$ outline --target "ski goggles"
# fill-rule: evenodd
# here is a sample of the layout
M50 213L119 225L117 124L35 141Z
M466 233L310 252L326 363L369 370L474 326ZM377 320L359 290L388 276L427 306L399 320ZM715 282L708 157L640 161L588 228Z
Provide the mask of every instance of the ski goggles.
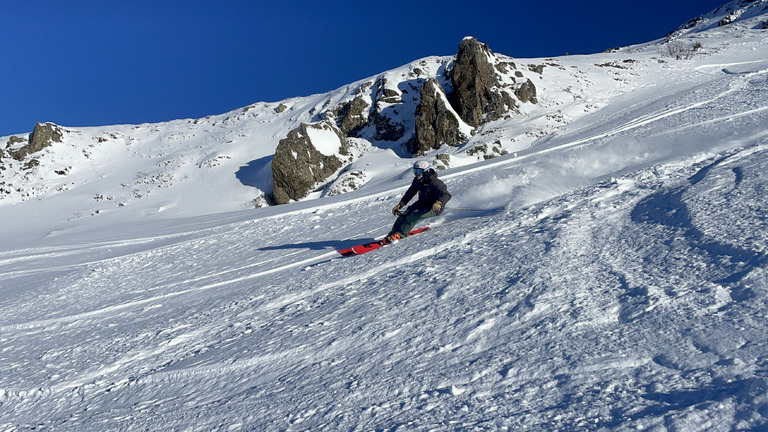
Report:
M424 172L426 170L418 168L414 168L413 171L415 176L421 176Z

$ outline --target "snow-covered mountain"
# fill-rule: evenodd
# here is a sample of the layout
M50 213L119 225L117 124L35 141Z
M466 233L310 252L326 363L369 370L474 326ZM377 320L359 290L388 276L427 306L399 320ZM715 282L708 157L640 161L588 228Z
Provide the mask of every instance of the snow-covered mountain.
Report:
M739 0L685 23L666 38L586 56L522 59L491 53L503 91L514 92L530 79L537 97L479 125L458 124L467 141L430 150L418 157L433 162L454 197L431 231L363 256L341 259L335 250L385 234L393 221L390 211L410 182L408 146L417 129L414 118L422 89L432 79L445 90L455 57L428 57L327 93L254 106L202 119L94 128L40 125L35 133L50 146L35 149L29 136L0 137L0 228L0 430L29 430L765 430L768 426L768 269L766 200L768 151L768 0ZM303 129L321 154L343 158L345 163L306 197L286 205L266 206L273 187L271 163L281 140ZM346 105L358 98L387 118L396 133L385 137L373 122L361 122L355 136L336 134Z

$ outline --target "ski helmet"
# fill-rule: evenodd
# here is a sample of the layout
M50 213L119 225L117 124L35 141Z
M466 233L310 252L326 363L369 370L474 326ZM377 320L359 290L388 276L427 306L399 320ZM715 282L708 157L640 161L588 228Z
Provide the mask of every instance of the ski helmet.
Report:
M422 160L418 161L416 161L413 166L414 175L417 177L421 177L421 176L430 166L429 162Z
M418 160L420 161L416 161L413 166L414 169L420 169L425 170L429 168L430 166L429 162L424 160Z

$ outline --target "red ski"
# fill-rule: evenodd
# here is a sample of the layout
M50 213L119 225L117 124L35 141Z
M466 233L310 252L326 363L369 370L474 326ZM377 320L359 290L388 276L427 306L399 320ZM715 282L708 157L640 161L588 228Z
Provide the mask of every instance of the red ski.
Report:
M380 240L352 247L347 249L343 249L338 251L342 256L360 255L385 246L385 244ZM408 237L422 232L431 229L428 227L422 227L409 232Z

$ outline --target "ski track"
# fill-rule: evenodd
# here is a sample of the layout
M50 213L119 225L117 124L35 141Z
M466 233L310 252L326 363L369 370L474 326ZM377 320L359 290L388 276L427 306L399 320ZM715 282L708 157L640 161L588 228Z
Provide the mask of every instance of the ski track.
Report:
M46 320L35 321L10 325L0 326L0 332L50 327L57 324L70 323L109 314L128 309L137 309L149 304L158 302L180 296L227 286L241 282L255 279L275 273L310 265L339 255L336 251L332 251L305 259L291 262L287 264L275 266L262 271L213 283L198 286L144 299L111 306L109 307L69 316ZM148 292L170 288L177 286L185 286L208 279L267 265L274 261L282 261L300 252L296 252L253 264L222 272L198 277L170 284L151 287L145 291Z
M144 344L76 374L64 374L64 379L37 390L6 389L2 401L23 407L26 403L48 398L66 400L86 391L92 399L114 397L130 406L130 389L142 389L146 402L163 419L173 405L168 389L196 394L212 387L225 389L222 394L235 407L247 403L248 387L272 381L283 383L273 390L260 390L261 394L277 396L283 386L304 383L308 392L293 401L290 413L276 406L272 414L298 420L314 419L314 424L334 428L360 424L375 426L377 417L397 416L398 407L422 418L422 424L440 425L440 398L451 397L466 405L468 422L482 412L483 401L509 399L507 410L529 397L540 406L558 406L556 399L534 395L558 388L565 375L569 386L614 386L623 397L638 398L623 383L662 363L673 368L674 360L630 355L599 358L572 350L569 364L553 358L538 365L516 357L514 346L536 338L544 349L561 346L560 333L577 338L587 337L599 328L651 316L656 309L673 310L689 300L687 290L676 294L655 288L646 295L654 300L630 315L608 295L600 292L551 290L534 281L548 277L545 260L541 269L518 267L518 293L495 281L487 283L502 290L465 298L464 314L444 315L482 283L472 268L450 268L462 253L476 255L475 266L481 267L502 239L509 236L517 245L531 244L530 254L539 255L536 244L547 244L557 253L546 260L568 263L554 282L555 286L570 286L568 267L595 266L588 258L601 242L592 243L593 217L603 219L607 235L628 211L614 205L628 199L630 204L665 188L628 188L619 183L585 189L529 208L481 218L483 226L474 226L471 218L453 221L453 230L435 230L360 257L329 259L337 253L300 250L272 249L257 262L218 272L193 277L165 288L224 277L220 280L164 295L47 322L35 322L1 328L7 341L10 332L41 327L64 335L98 317L103 326L119 310L147 305L154 301L230 285L243 285L265 275L283 271L290 281L323 280L322 274L337 275L329 282L271 298L255 294L237 310L232 302L218 305L235 319L217 323L220 311L176 329L159 347ZM414 291L410 297L398 297L410 307L390 303L386 281L405 271L416 274L418 280L428 280L442 272L453 273L441 283L432 283L434 293ZM321 384L312 377L319 367L349 377L347 397L319 413L313 406L331 401L332 396L322 396ZM286 345L266 345L264 353L232 351L231 343L249 339L248 326L255 332L285 332L296 336ZM383 329L367 323L346 323L342 320L364 306L370 314L382 315ZM454 325L442 329L430 338L416 329L416 325L433 325L436 319L455 320ZM375 345L399 347L414 358L397 356L389 361ZM425 374L418 385L396 378L399 370ZM448 360L460 354L476 360L470 371ZM179 357L178 350L198 346L207 348L195 355ZM608 263L624 274L628 269L619 257ZM589 405L591 395L574 396L573 403ZM269 331L266 322L278 317L285 323ZM350 353L358 351L360 356L376 355L363 363ZM370 280L365 297L357 286ZM363 402L358 409L350 409L350 400ZM737 163L738 156L722 161L722 165ZM397 310L410 311L398 321ZM403 289L418 288L406 280ZM438 367L441 373L429 373L430 367ZM434 312L417 306L431 304ZM390 400L379 391L396 395ZM749 148L744 155L761 151ZM207 414L218 405L212 401ZM428 316L416 318L422 309ZM119 422L119 411L111 419ZM207 400L201 394L196 403ZM130 411L145 412L135 406Z
M706 106L713 106L719 101L740 91L742 83L753 76L768 74L768 70L761 70L748 75L736 77L738 83L728 82L728 88L704 100L693 102L677 107L673 107L639 116L618 126L612 127L603 132L593 133L585 138L566 140L563 144L534 146L529 150L523 150L512 156L500 157L480 166L461 170L442 176L443 179L455 178L470 173L492 169L503 165L518 164L528 159L539 157L552 153L578 147L588 143L619 135L648 126L665 119ZM682 131L688 129L692 129L721 122L730 122L735 118L744 117L768 111L768 105L754 109L726 115L694 123L690 123L676 129L665 129L665 133ZM727 79L716 80L714 84L710 82L703 84L703 88L710 88ZM668 96L663 96L658 101L667 102L671 101ZM569 136L577 134L578 130L570 131ZM647 105L654 105L654 100Z
M168 293L112 305L108 307L76 314L54 318L0 326L0 332L35 329L51 327L61 324L85 324L91 322L86 320L126 310L139 310L148 305L181 296L205 291L253 280L279 272L309 266L335 258L342 258L335 250L319 254L309 253L300 249L295 251L282 253L260 258L256 258L257 262L218 272L198 276L166 284L153 285L140 291L141 295L155 291L166 291L179 286L184 289L172 291ZM147 245L151 248L112 257L35 270L0 273L0 279L17 277L23 274L42 271L51 272L91 267L97 264L120 262L132 257L144 257L161 254L168 249L191 246L195 242L206 241L206 238L218 236L216 231L205 236L190 239L185 236L172 236L151 238L134 241L111 242L106 245L100 245L94 248L113 252L115 248ZM72 256L69 252L40 254L38 250L29 250L35 259L43 256L49 259L55 259ZM153 247L157 240L174 239L184 237L177 242ZM205 284L199 284L204 281L219 278L223 280ZM246 273L236 277L225 277L238 273ZM64 246L67 251L80 248ZM368 230L363 233L368 234L375 230Z

